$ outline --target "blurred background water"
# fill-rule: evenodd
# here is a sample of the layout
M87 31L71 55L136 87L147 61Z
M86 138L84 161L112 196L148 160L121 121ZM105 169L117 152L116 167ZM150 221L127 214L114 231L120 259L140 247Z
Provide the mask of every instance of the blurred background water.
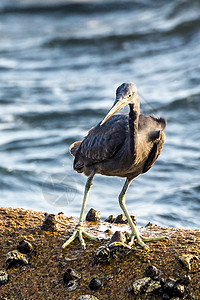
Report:
M155 1L151 0L128 1L124 0L86 1L54 0L1 0L0 5L0 148L0 168L1 206L19 207L56 213L62 211L67 215L79 216L86 177L74 172L72 167L73 159L69 153L69 145L76 140L81 140L90 128L102 119L114 100L116 87L126 80L135 82L138 87L143 113L161 115L167 119L166 140L161 156L150 171L134 180L127 195L127 203L130 213L137 216L137 225L145 225L149 221L161 225L190 228L200 228L200 195L200 128L199 124L200 104L200 2L196 0ZM87 209L91 207L100 210L103 218L121 213L117 198L123 185L124 179L96 176L89 198Z

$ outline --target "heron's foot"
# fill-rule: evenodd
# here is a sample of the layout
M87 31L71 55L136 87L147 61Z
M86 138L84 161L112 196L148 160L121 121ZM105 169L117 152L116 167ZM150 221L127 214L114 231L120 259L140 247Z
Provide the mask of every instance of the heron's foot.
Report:
M83 225L79 224L75 227L75 229L71 237L63 244L62 249L62 250L66 250L64 249L72 242L73 242L76 237L78 237L82 248L84 250L86 249L86 245L84 240L83 237L83 236L89 239L93 240L98 241L98 238L90 235L84 231Z
M136 241L140 246L146 250L149 248L148 245L145 244L145 242L154 241L161 241L169 239L165 236L160 237L156 237L148 238L141 235L136 234L132 233L131 235L130 233L130 241L128 245L131 246L135 243L135 239Z

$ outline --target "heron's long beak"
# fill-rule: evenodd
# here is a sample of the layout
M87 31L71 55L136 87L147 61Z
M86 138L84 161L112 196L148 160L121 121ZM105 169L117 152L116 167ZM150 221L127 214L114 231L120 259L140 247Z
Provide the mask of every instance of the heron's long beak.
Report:
M107 114L103 120L100 124L100 126L104 124L110 117L122 108L127 104L127 99L122 99L124 100L118 100L110 110Z

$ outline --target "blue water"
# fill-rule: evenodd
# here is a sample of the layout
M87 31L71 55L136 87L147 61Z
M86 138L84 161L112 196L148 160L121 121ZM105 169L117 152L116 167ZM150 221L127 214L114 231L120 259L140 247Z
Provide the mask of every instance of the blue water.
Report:
M116 87L126 80L135 82L139 88L142 113L161 115L167 119L166 140L161 156L150 171L134 180L127 195L127 205L131 214L137 216L137 225L146 225L149 221L161 225L198 229L200 225L200 127L199 123L200 107L200 2L179 0L169 2L162 0L122 1L86 1L48 0L44 1L18 0L1 0L0 9L0 151L0 206L19 207L56 213L62 211L69 216L79 216L86 177L76 173L72 169L73 159L69 153L69 147L71 143L84 137L89 129L101 120L114 101ZM121 213L117 198L124 183L124 179L105 177L99 175L94 178L94 184L89 196L87 209L93 207L101 211L102 219L111 214L116 215Z

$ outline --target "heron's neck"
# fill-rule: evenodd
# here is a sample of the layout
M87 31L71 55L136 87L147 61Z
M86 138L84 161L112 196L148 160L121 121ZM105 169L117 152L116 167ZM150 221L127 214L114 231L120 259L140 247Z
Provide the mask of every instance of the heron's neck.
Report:
M140 111L139 97L138 99L138 96L134 104L129 104L130 109L129 116L129 124L130 144L130 148L131 152L135 157L137 149L138 133L138 123Z

